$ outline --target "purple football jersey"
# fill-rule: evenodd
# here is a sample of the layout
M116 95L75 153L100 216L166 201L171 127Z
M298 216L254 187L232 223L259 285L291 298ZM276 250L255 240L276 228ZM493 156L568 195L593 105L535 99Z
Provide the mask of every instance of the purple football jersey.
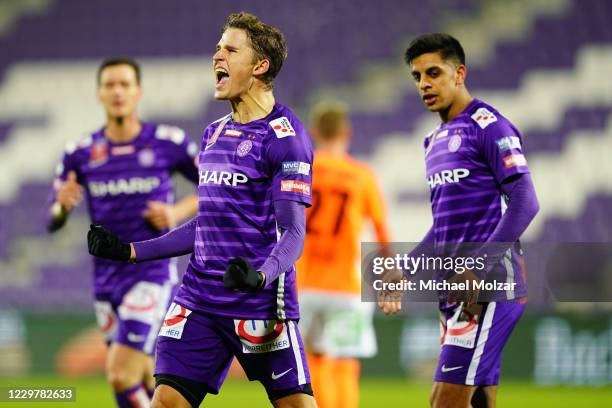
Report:
M105 137L103 128L92 134L87 134L76 143L68 143L63 159L56 170L57 176L54 186L56 191L67 177L68 172L76 171L77 180L84 188L90 216L93 223L100 224L114 233L124 242L147 240L161 235L168 231L158 231L142 217L148 201L175 202L172 180L173 172L178 171L192 182L197 183L198 177L195 159L198 149L197 144L190 140L181 129L172 126L143 123L141 133L128 143L114 143ZM175 260L163 260L134 264L112 261L95 257L94 291L97 298L110 296L111 292L118 296L138 281L145 280L159 283L169 279L177 280Z
M307 206L311 205L311 168L313 157L312 143L303 125L291 111L277 103L271 113L264 118L244 124L234 122L230 114L214 122L204 130L199 159L199 207L194 252L175 301L191 309L223 316L248 319L297 319L299 315L295 284L295 267L293 266L256 293L242 293L223 288L222 277L230 259L240 256L246 259L258 270L274 248L279 236L274 211L273 200L289 200L299 202Z
M529 171L522 149L522 137L516 128L494 108L475 98L464 111L451 121L442 124L425 139L426 176L430 191L433 219L434 244L447 243L477 243L486 242L500 221L506 205L506 198L499 185L515 176ZM495 279L499 282L516 283L514 291L497 292L493 299L511 299L526 296L525 276L520 245L517 241L487 275L487 281Z

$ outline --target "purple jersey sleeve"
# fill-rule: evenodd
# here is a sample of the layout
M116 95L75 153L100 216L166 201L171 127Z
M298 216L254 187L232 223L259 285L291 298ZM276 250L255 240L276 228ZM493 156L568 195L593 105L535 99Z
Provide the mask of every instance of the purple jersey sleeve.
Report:
M482 150L485 161L490 167L496 179L500 184L512 177L518 174L530 173L527 162L523 154L522 143L522 138L519 133L508 121L503 118L498 118L499 120L486 126L481 133Z
M527 228L539 210L539 204L533 183L529 174L525 174L509 183L503 184L502 188L508 199L507 209L501 218L497 226L483 247L481 252L487 254L487 264L485 269L485 273L489 271L496 263L500 261L506 252L510 243L516 242Z
M274 210L278 226L281 231L281 237L260 269L266 275L266 287L270 287L273 281L277 279L280 274L286 272L297 260L301 254L306 233L305 208L302 204L293 201L283 200L274 201Z
M70 171L74 171L76 174L78 183L83 185L83 178L80 173L78 163L75 157L75 145L72 143L68 143L61 162L58 163L55 170L55 175L53 183L52 191L45 206L44 218L47 229L50 232L54 232L62 227L66 221L66 218L56 218L52 212L52 207L55 202L57 194L62 185L66 180Z
M197 222L197 218L194 218L162 236L150 240L135 242L133 244L137 262L147 261L159 259L163 259L187 254L193 252Z
M300 202L309 207L312 201L311 192L313 153L312 144L306 131L300 123L289 123L288 119L283 117L289 129L293 130L292 135L286 136L275 133L267 147L265 154L268 171L272 178L272 197L274 201L281 200L288 200Z

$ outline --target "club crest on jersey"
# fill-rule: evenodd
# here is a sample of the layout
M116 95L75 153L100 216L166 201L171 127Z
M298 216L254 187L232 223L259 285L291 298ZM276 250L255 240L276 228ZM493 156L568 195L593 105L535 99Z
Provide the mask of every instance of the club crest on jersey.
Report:
M253 142L250 140L243 140L238 146L236 152L239 157L245 157L251 150L253 146Z
M293 128L288 118L284 117L280 117L269 122L270 125L276 134L277 138L282 138L290 136L296 136L295 130Z
M192 313L192 311L180 305L173 302L166 315L159 333L159 336L172 337L170 338L181 339L185 325L187 321L187 317Z
M489 125L497 121L497 117L490 111L483 107L478 109L471 117L479 126L481 129L485 129Z
M101 165L105 163L108 159L108 144L104 141L98 141L92 145L90 153L90 157L89 166L93 167Z
M138 161L141 166L146 167L150 167L154 164L155 160L155 154L153 150L149 148L144 148L146 149L141 150L138 155Z
M449 152L454 152L458 151L460 147L462 142L462 138L460 135L456 134L449 139L448 148Z
M289 342L286 327L281 320L234 320L235 327L235 331L242 345L244 353L266 353L289 348Z

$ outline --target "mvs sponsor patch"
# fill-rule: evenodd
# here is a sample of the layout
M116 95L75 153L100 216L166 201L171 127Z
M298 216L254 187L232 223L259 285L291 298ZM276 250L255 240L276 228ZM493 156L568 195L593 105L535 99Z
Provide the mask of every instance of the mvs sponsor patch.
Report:
M297 161L290 161L286 162L282 162L282 175L298 174L302 174L308 176L310 172L310 164L308 163Z

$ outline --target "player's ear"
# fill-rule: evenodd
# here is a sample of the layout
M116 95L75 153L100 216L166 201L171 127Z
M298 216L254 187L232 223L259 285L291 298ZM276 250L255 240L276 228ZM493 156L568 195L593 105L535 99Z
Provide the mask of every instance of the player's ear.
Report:
M256 76L260 76L266 73L268 70L270 66L270 61L267 59L263 59L256 62L254 67L253 70L253 75Z
M98 102L102 103L101 92L101 84L98 83L96 87L96 98L98 101Z
M138 84L138 89L137 98L139 102L142 98L144 93L141 84Z
M465 65L461 64L457 67L456 72L456 85L464 85L466 76L467 76L467 68Z

